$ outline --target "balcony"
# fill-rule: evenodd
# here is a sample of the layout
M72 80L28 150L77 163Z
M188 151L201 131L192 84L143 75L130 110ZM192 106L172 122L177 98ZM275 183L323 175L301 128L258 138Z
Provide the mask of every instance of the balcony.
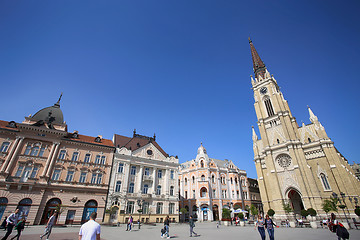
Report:
M153 181L153 177L149 175L143 175L143 181Z

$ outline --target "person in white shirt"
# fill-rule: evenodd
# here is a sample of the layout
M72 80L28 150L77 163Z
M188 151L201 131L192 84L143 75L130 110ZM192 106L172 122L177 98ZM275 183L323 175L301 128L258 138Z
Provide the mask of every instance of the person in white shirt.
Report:
M79 234L79 240L100 240L100 224L98 224L95 220L97 216L97 214L96 212L92 212L90 216L90 220L89 221L82 225Z
M20 209L16 209L14 213L13 213L8 217L6 221L7 223L7 232L3 238L2 239L2 240L6 240L10 234L11 234L14 227L17 223L19 219L19 214L18 216L19 210Z

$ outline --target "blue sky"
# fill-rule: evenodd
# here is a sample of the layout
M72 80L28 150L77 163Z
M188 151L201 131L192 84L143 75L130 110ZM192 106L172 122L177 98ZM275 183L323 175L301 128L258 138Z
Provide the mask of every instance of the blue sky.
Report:
M193 159L199 146L202 141L210 157L220 159L231 159L251 177L256 177L251 138L251 128L257 121L253 105L254 101L249 76L253 73L248 39L250 35L261 57L278 82L299 125L302 121L310 123L306 105L310 106L341 153L351 162L359 162L358 139L360 133L357 121L360 117L358 92L360 87L359 60L360 24L359 5L358 1L348 1L344 4L336 1L175 1L138 1L0 1L0 78L2 89L0 96L1 106L0 119L20 122L27 116L55 103L63 91L61 106L70 131L78 130L80 134L95 136L99 135L111 139L114 133L130 136L135 127L139 134L152 136L156 132L158 143L171 155L178 155L181 162Z

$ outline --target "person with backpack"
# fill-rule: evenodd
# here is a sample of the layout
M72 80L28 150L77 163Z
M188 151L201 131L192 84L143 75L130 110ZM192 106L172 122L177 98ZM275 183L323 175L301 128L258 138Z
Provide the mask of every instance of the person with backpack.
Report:
M270 215L266 215L265 224L265 228L267 229L269 236L270 240L274 240L274 226L276 226L276 225L273 221L269 216Z
M195 226L194 220L192 215L190 215L189 223L190 229L190 236L191 238L193 233L196 237L197 236L199 235L193 231L193 229Z
M328 225L330 231L336 233L337 237L338 235L338 240L342 240L349 239L349 233L345 227L344 227L342 223L340 223L337 219L336 221L336 216L333 212L331 215L331 219Z
M19 240L21 235L21 233L25 227L25 220L26 222L25 218L23 218L16 224L15 228L17 231L17 235L16 235L10 239L12 240L16 238L18 239L16 240Z
M170 221L169 220L169 216L166 216L165 220L164 221L164 230L162 231L161 238L164 238L162 237L167 236L167 239L170 239L169 232L169 225Z

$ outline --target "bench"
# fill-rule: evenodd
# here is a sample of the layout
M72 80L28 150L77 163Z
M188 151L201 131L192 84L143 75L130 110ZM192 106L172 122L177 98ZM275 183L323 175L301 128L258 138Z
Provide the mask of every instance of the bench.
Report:
M310 222L308 221L303 221L303 225L306 227L311 227Z

